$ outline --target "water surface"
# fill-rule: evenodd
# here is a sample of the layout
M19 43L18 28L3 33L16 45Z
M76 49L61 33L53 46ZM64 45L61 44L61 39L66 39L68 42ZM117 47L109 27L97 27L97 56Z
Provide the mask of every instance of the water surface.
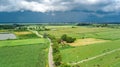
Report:
M16 39L16 38L15 34L9 33L0 33L0 40L4 40L11 39Z

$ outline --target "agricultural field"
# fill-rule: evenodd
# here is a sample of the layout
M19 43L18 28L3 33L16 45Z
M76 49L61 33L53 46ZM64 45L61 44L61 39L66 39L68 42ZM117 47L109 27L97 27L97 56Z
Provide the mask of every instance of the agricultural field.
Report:
M75 63L80 61L86 59L99 55L105 53L116 49L120 49L120 44L119 46L120 40L118 40L113 42L109 42L103 43L93 44L82 46L73 47L64 49L61 49L62 56L63 58L63 62ZM114 52L113 55L111 52L112 56L111 57L115 58L117 55L118 57L119 58L115 59L112 61L110 61L114 63L112 64L116 63L113 61L115 61L120 60L120 58L119 57L120 57L119 53ZM108 67L106 66L102 66L102 65L106 65L106 63L105 63L107 60L108 62L110 58L106 59L106 60L104 63L104 61L101 62L105 64L101 64L101 66L102 67ZM94 67L94 63L91 63L92 62L90 61L87 62L91 62L88 64L85 62L83 63L89 65L90 66L91 64L91 67ZM106 57L110 55L106 55L101 58L105 59L103 58ZM108 65L112 63L107 62L108 64ZM96 61L96 63L101 63L97 61ZM99 57L95 59L93 60L95 60L99 58ZM84 66L82 66L82 67L86 67ZM81 63L80 65L81 67Z
M76 65L80 66L81 67L119 67L120 55L119 51L120 51L115 49L120 49L120 29L118 28L101 27L97 27L83 26L46 26L51 29L48 31L42 31L42 32L40 31L41 34L47 33L53 35L58 38L60 38L63 34L67 34L68 36L77 38L77 40L73 43L69 43L68 42L69 46L62 48L60 48L61 53L62 57L62 61L63 63L67 63L73 66ZM98 57L91 60L88 59L90 58L96 57L97 55ZM81 63L77 63L78 62L82 61L87 60L87 59L89 60ZM103 56L100 55L104 54L103 55ZM77 64L75 64L76 62ZM115 50L117 51L114 51ZM112 52L113 51L115 52Z
M61 63L64 63L74 67L119 67L120 65L120 28L118 28L119 26L112 28L115 27L111 25L111 27L102 27L84 26L67 25L61 26L40 26L42 27L35 25L37 26L29 26L31 31L26 30L18 31L11 30L10 32L16 35L17 38L13 40L1 40L0 43L0 67L48 67L48 50L50 45L48 40L44 38L39 38L35 33L31 32L34 31L41 36L47 34L49 34L53 36L59 40L65 33L68 37L72 37L77 39L75 41L71 43L63 42L59 44L59 49L57 45L57 48L59 54L52 54L54 55L52 56L57 55L57 56L53 57L54 58L61 56L62 60L61 59ZM4 32L2 29L0 32ZM53 45L54 49L55 47L53 43ZM61 44L63 43L64 45ZM54 40L52 41L54 42ZM60 54L59 52L60 51Z
M40 31L41 34L47 33L53 35L54 35L54 36L59 38L60 37L64 34L68 34L66 35L73 37L80 39L83 38L92 38L105 39L109 39L107 40L111 39L115 40L113 39L119 39L120 37L119 32L120 34L119 30L120 32L120 29L106 28L107 27L102 28L92 27L76 26L60 26L62 27L58 26L46 26L52 30L48 31L41 31L43 32ZM115 36L113 38L112 35L113 35ZM115 35L113 34L117 34ZM108 35L109 34L111 35Z
M18 39L27 39L34 38L38 38L35 34L29 31L16 31L12 32L17 36Z
M46 39L40 38L42 39L38 38L33 38L35 39L31 38L33 39L24 39L20 40L22 39L18 40L20 39L14 40L6 40L0 41L0 67L44 67L48 66L48 57L47 59L48 55L48 51L49 43Z

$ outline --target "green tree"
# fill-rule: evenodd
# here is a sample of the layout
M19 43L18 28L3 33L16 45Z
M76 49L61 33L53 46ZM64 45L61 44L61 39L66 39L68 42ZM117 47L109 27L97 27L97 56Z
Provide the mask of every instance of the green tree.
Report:
M65 34L61 36L61 40L68 42L66 43L71 43L75 41L77 39L75 38L69 37Z
M67 37L66 33L65 35L64 33L61 37L62 40L66 41Z

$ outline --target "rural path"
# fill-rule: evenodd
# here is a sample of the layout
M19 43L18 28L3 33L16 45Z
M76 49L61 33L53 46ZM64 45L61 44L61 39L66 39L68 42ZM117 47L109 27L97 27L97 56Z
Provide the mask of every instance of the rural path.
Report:
M50 43L49 54L48 55L49 63L49 67L54 67L53 55L52 44L51 39L48 38L48 39Z
M49 51L48 56L49 67L54 67L53 55L52 44L51 39L49 38L47 38L50 43ZM39 37L43 38L44 37L37 32L39 31L28 30L34 33Z
M110 54L117 51L120 51L120 47L119 49L117 49L104 53L90 58L84 60L78 61L80 62L71 63L69 64L74 65L85 62L95 59L99 57L101 57L105 55Z
M37 32L39 31L29 30L30 31L34 33L39 37L43 38L43 36L42 35Z

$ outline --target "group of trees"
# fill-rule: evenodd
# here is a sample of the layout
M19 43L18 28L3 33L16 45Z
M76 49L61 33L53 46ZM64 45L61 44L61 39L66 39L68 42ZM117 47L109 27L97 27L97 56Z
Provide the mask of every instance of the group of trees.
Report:
M93 24L90 23L80 23L76 24L76 26L88 26Z
M16 28L12 25L0 25L0 29L13 29Z
M6 25L5 23L4 25L0 25L0 29L15 29L15 28L23 26L24 25L12 24L8 24Z
M49 29L44 26L31 26L29 27L28 28L28 29L40 31L44 31L51 30Z
M76 39L77 38L70 37L65 34L61 36L61 40L64 41L68 42L66 43L71 43L75 41Z
M19 26L21 27L16 27L15 30L18 31L26 31L27 30L27 26Z
M19 31L23 31L27 30L27 26L23 25L15 24L10 24L8 25L0 25L0 29L4 29L11 30Z
M92 24L93 27L108 27L108 24Z
M99 24L101 23L96 24L98 23L94 24L95 23L77 23L76 26L86 26L99 27L103 27L116 28L120 28L120 24L115 24L103 23ZM73 27L72 26L72 28L73 28Z

